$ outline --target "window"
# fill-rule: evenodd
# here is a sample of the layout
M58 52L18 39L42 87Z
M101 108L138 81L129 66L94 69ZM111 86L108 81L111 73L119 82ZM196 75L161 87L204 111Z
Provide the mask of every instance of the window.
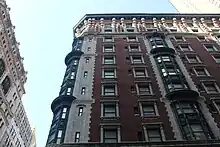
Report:
M197 76L209 76L209 75L208 71L204 68L194 68L194 71Z
M75 142L79 142L80 140L80 132L76 132L75 135Z
M115 78L115 69L104 69L104 76L102 77L107 78Z
M85 58L85 63L89 63L89 58Z
M131 44L129 47L131 52L133 52L140 51L139 46L138 44Z
M88 72L86 71L84 71L84 73L83 77L87 78L86 77L88 76Z
M135 64L139 64L143 63L142 56L132 56L132 63Z
M144 85L140 84L142 85L138 85L137 90L138 88L138 94L141 95L148 95L152 94L150 85L148 84L149 85Z
M116 89L115 85L103 85L103 95L106 96L112 96L116 95Z
M216 83L214 82L204 82L203 85L207 93L219 93L219 89Z
M103 106L104 112L103 110L104 117L116 117L116 104L103 104Z
M134 32L134 28L127 28L127 32Z
M60 118L65 119L66 118L67 108L63 108L62 117Z
M5 65L3 60L1 58L0 61L0 78L2 76L5 70Z
M136 68L135 70L134 68L134 76L137 77L146 77L147 76L146 71L145 69L140 69Z
M132 28L132 23L126 23L126 28Z
M3 91L4 95L5 94L9 91L11 84L11 82L8 76L6 76L2 83Z
M193 28L192 30L191 28L192 32L198 32L198 29L197 28Z
M159 125L157 128L156 126L154 127L150 128L152 127L147 128L147 140L151 142L157 142L160 141L158 142L162 141L161 132Z
M192 47L191 49L190 45L186 44L183 44L179 45L179 46L182 51L192 51Z
M217 50L214 45L210 44L204 44L203 46L205 47L207 51L211 52L212 51L217 51Z
M185 41L185 39L181 36L175 36L175 40L178 41Z
M59 130L57 136L57 142L55 143L60 144L61 143L62 133L63 133L62 130Z
M143 104L142 107L143 112L143 116L147 117L156 116L156 114L154 104Z
M105 24L105 28L111 28L111 23L107 23L109 24Z
M152 38L150 42L153 48L160 47L164 47L165 46L164 41L160 38L154 38L153 40Z
M108 128L110 129L104 128L103 133L103 139L104 143L114 143L118 142L117 129L115 128L116 129L112 129Z
M114 52L114 46L112 45L104 45L104 52Z
M197 36L197 39L200 41L206 41L205 36Z
M113 42L113 40L112 36L106 36L104 39L105 42Z
M78 65L78 60L74 60L73 63L73 65Z
M78 112L78 116L82 116L83 114L83 107L79 107Z
M91 49L91 47L89 47L88 46L87 51L90 51Z
M168 87L169 91L180 90L184 89L188 86L178 83L180 84L176 83L174 84L173 82L172 84L168 84Z
M198 56L187 56L187 58L190 64L191 63L201 63L201 61Z
M170 62L171 61L169 56L160 56L162 57L157 57L158 64L159 63L163 62L161 61L166 62Z
M85 87L82 87L81 91L81 95L85 95L86 89Z
M177 32L177 28L170 28L170 31L173 32Z
M107 65L111 64L115 64L114 58L115 57L111 56L106 57L108 56L104 57L104 64L109 64Z
M220 56L216 56L214 55L213 57L217 64L220 64Z
M128 36L128 40L129 42L133 42L137 41L137 40L136 36Z
M112 31L112 29L110 28L106 29L103 31L106 33L111 33Z
M74 79L75 77L75 72L73 70L71 73L70 79Z
M67 93L67 95L71 95L71 93L72 89L70 88L68 88L67 91L66 95Z

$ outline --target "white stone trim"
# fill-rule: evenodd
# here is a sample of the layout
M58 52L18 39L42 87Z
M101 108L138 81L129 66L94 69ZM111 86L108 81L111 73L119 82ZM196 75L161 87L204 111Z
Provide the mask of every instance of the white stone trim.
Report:
M116 70L118 69L110 67L108 68L102 68L102 78L106 78L104 76L104 71L107 70L113 70L114 72L114 77L110 79L118 78L117 77L117 73ZM107 78L109 79L111 78Z
M154 93L153 92L152 86L151 83L148 82L136 83L135 86L136 87L136 93L137 93L137 95L139 95L140 96L144 94L140 94L140 92L139 92L139 84L141 85L145 85L149 87L150 93L149 95L153 95ZM145 95L145 94L144 95Z
M152 105L154 107L155 115L156 116L148 116L151 117L159 117L159 112L157 107L157 103L154 101L148 102L150 101L146 102L148 101L141 101L143 102L139 102L139 105L141 117L145 117L144 114L143 109L143 105Z
M198 75L197 71L196 70L195 66L192 68L194 72L196 75L196 76L203 77L202 75ZM205 72L206 74L206 76L210 76L209 72L208 71L205 67L202 67L202 68ZM201 67L198 67L200 68L201 68Z
M121 141L121 132L120 127L121 126L117 125L111 124L113 125L101 125L100 132L100 142L103 143L104 143L104 129L116 129L117 131L117 142L120 143Z
M186 43L182 43L178 45L182 52L183 51L184 51L181 46L182 45L187 45L189 49L189 51L193 51L193 50L190 44Z
M104 44L103 45L103 53L114 53L115 51L115 45L112 43L106 43ZM111 46L112 48L112 52L105 52L105 47L107 46Z
M159 126L161 138L162 141L166 141L166 140L163 127L161 123L152 123L150 124L144 124L143 128L144 130L145 141L149 142L148 137L147 128L158 128Z
M117 83L103 83L102 86L102 96L114 96L114 97L118 95L117 87ZM114 85L115 89L115 95L105 95L104 92L104 86L106 85L110 86Z
M147 68L143 67L144 68L140 67L135 67L133 68L132 69L132 73L133 71L134 78L139 78L136 74L136 69L144 69L145 75L144 77L149 77L148 73Z

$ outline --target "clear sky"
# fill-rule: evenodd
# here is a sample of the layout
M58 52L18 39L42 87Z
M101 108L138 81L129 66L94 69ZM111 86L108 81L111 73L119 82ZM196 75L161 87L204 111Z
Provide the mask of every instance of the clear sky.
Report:
M6 0L11 8L10 12L13 25L16 26L15 32L17 40L21 43L20 48L21 56L24 57L24 64L25 68L28 72L28 78L26 86L26 93L23 98L26 111L32 126L36 126L36 131L37 147L44 147L47 139L52 119L52 113L50 107L52 100L58 96L59 91L65 70L64 59L67 53L71 50L71 46L73 38L73 33L72 28L86 13L118 13L122 12L126 13L145 12L174 12L176 11L168 1L169 0Z

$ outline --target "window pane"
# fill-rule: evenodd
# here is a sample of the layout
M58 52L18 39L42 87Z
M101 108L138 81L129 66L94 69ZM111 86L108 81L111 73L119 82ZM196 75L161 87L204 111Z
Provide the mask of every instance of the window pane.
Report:
M62 134L62 130L59 130L58 133L57 137L60 138L61 138Z
M200 124L195 124L191 125L191 128L193 132L198 132L203 131L203 130Z

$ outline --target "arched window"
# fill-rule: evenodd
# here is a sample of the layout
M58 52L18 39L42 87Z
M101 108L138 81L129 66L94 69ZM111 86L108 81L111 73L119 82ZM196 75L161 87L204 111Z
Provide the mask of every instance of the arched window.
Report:
M7 76L6 76L2 83L3 91L5 95L9 90L11 85L11 83L10 78Z
M5 70L5 65L3 60L1 58L0 61L0 78L2 76Z

